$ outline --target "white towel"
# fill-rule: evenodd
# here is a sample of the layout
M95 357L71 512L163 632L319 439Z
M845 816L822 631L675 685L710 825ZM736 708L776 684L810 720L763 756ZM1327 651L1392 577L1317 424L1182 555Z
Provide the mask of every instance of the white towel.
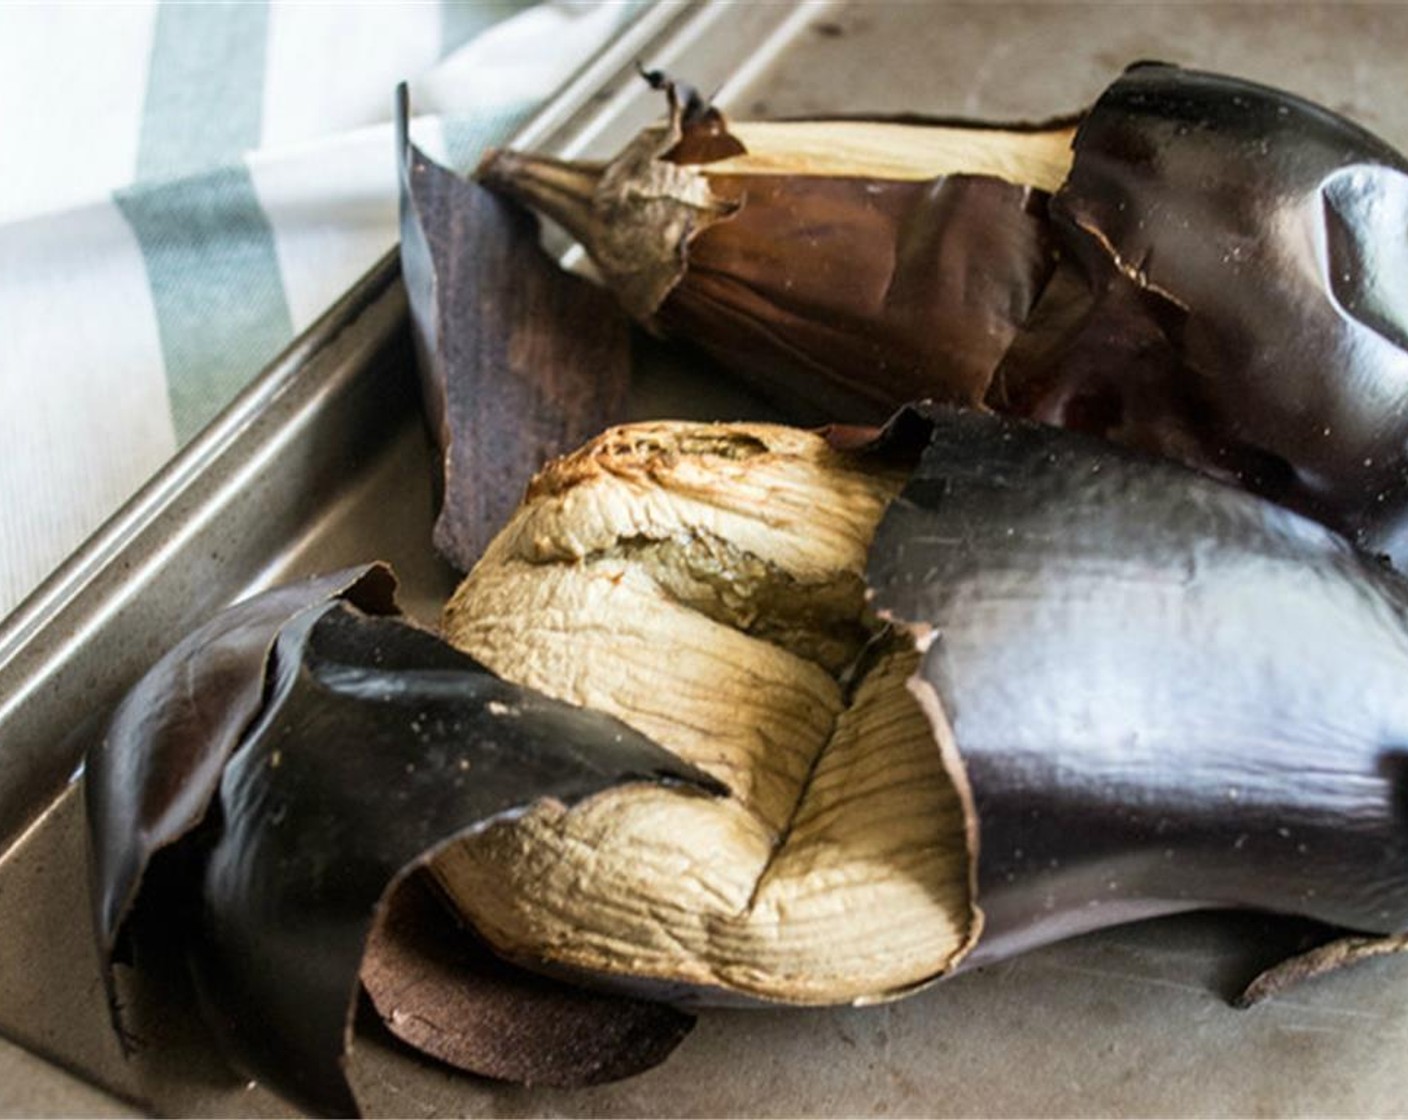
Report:
M415 139L439 158L467 169L483 146L500 140L639 11L636 2L526 4L520 0L315 4L296 0L194 5L143 0L109 5L7 6L0 10L0 399L0 618L9 612L300 331L396 242L398 205L392 109L396 83L411 81Z

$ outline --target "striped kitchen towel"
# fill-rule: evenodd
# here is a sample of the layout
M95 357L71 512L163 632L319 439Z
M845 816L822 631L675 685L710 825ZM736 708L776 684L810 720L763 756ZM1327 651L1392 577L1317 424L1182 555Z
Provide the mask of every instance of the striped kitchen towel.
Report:
M639 3L502 0L320 4L288 0L209 5L142 0L107 5L51 4L0 8L0 307L0 619L396 240L398 199L391 117L395 85L411 80L416 141L450 163L468 168L484 145L501 139L638 11Z

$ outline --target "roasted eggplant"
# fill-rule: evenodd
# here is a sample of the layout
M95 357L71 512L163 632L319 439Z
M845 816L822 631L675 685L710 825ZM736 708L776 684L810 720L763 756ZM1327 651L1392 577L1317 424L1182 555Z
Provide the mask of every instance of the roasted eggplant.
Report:
M980 413L932 410L905 413L869 448L839 451L822 436L762 425L642 425L616 429L540 474L527 502L448 605L446 635L505 677L616 715L727 785L730 797L706 802L659 790L621 789L574 811L545 806L450 849L434 869L468 920L511 959L706 1002L744 997L805 1003L891 998L941 975L1100 926L1198 907L1253 907L1380 934L1408 929L1408 833L1403 824L1402 744L1408 739L1408 586L1316 522L1190 470L1080 435Z
M643 1002L865 1002L898 997L939 977L1094 928L1195 907L1247 907L1303 916L1390 941L1350 943L1350 956L1399 947L1408 923L1403 751L1408 731L1408 584L1323 525L1182 466L1049 426L932 406L904 411L883 431L808 432L771 425L642 424L617 428L550 466L446 609L446 634L470 656L413 627L357 609L388 610L389 578L379 569L328 578L237 607L178 648L129 699L89 766L96 900L104 953L118 943L145 865L176 850L187 857L142 907L177 906L196 984L236 1062L305 1106L338 1113L355 1107L342 1070L358 969L391 1022L405 993L434 981L410 1040L475 1070L539 1080L554 1067L581 1081L622 1075L660 1060L688 1029L676 1010ZM426 871L468 928L456 935L436 909L412 873ZM582 1029L503 1032L519 1013L560 1023L558 1006ZM561 980L586 980L617 995L566 992Z
M1066 176L1073 123L995 128L920 120L731 123L689 91L657 78L667 91L670 113L666 125L646 130L610 163L570 163L506 150L487 155L477 174L486 185L542 211L578 238L632 317L667 336L690 339L807 420L883 421L902 402L925 396L979 405L995 368L1055 266L1045 210L1046 195Z
M1242 80L1159 64L1140 64L1122 74L1073 127L964 129L851 121L731 123L705 105L672 101L669 125L646 131L610 165L566 165L517 153L491 154L479 171L483 182L552 216L581 240L631 313L667 334L693 341L815 420L863 420L923 397L1033 418L1166 455L1315 517L1402 566L1408 548L1408 255L1401 250L1408 211L1408 161L1364 129L1299 97Z

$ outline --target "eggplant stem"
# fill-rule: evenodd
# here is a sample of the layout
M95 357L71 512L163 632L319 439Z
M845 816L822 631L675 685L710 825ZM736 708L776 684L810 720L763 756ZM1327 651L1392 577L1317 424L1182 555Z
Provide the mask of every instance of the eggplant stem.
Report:
M565 160L496 148L487 154L475 172L475 178L488 187L528 207L537 210L561 226L573 237L584 244L589 244L594 240L599 219L595 206L596 193L605 167L599 164Z

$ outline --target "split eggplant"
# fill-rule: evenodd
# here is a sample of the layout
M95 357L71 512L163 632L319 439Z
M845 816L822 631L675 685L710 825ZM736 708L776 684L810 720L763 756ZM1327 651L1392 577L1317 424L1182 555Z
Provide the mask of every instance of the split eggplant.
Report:
M765 424L708 425L664 422L616 428L540 473L524 505L452 598L445 615L445 636L503 677L618 717L727 786L729 797L691 805L663 790L659 796L607 795L582 814L547 806L445 852L434 872L469 921L500 952L525 963L629 978L629 984L671 994L683 984L712 993L803 1003L835 1003L897 993L933 977L964 951L973 933L963 807L919 707L904 687L918 656L903 634L888 634L866 610L864 577L868 544L885 509L904 483L904 466L836 451L820 434Z
M418 918L413 874L450 841L547 799L569 806L624 782L684 783L707 795L711 781L608 717L569 707L500 680L429 633L391 618L391 573L376 565L267 593L222 613L171 651L128 696L88 761L86 782L96 929L111 994L114 959L142 946L126 939L135 907L183 949L205 1018L235 1064L306 1109L345 1116L357 1110L344 1070L361 968L388 1024L437 1056L484 1074L548 1084L586 1084L638 1071L662 1060L687 1032L692 1020L671 1008L581 992L517 972L465 942ZM457 965L454 986L427 993L401 979L435 975L447 957Z
M870 447L840 451L821 436L762 425L642 425L616 429L540 474L528 500L448 606L446 634L504 676L618 716L728 786L729 797L707 802L657 790L620 789L582 809L541 808L451 848L434 869L462 913L502 954L533 966L705 1002L742 998L811 1003L888 999L945 974L1100 926L1196 907L1255 907L1379 934L1408 930L1408 833L1403 822L1408 703L1408 586L1318 523L1187 469L1075 434L968 411L906 412Z
M180 645L127 700L89 765L96 915L105 960L120 946L132 909L175 915L208 1016L238 1064L305 1106L338 1113L355 1109L343 1068L359 968L389 1023L418 998L412 1041L481 1072L539 1080L566 1061L578 1081L622 1075L661 1060L689 1025L674 1009L634 999L816 1003L894 998L941 976L1096 927L1198 906L1251 907L1313 918L1372 935L1408 930L1403 746L1408 736L1408 585L1320 524L1180 466L1067 431L982 414L932 408L904 412L882 433L663 423L620 427L549 467L447 609L446 633L472 656L377 612L389 610L390 579L380 568L330 577L237 606ZM413 873L424 870L497 959L455 944ZM561 978L622 989L616 997L566 989Z
M694 99L605 165L563 164L517 153L492 154L479 171L483 182L550 215L580 239L629 312L660 331L693 341L815 420L871 418L922 397L1042 420L1166 455L1315 517L1401 565L1408 553L1408 266L1408 161L1365 129L1300 98L1244 80L1144 63L1121 75L1072 128L960 128L847 121L732 123Z

